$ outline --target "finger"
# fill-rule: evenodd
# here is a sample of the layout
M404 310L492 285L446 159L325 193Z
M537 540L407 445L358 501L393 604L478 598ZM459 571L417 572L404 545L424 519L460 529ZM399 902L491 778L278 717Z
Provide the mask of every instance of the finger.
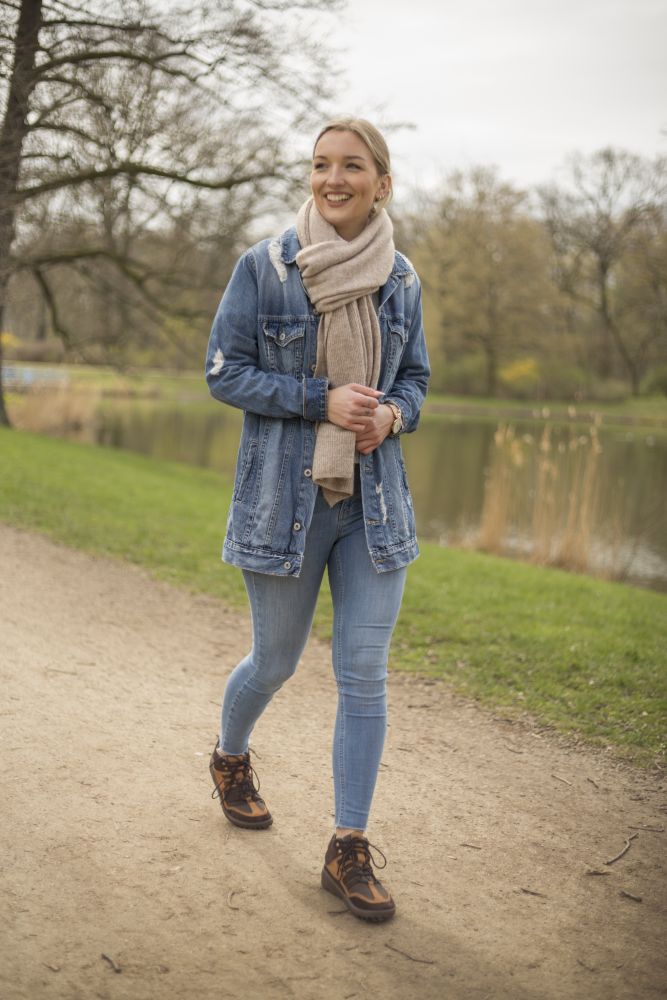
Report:
M358 402L354 404L351 411L353 415L358 415L367 418L371 418L375 411L376 408L370 404L375 401L370 401L362 403Z
M357 400L355 407L354 412L363 415L372 414L377 408L379 404L375 399L368 397L363 397L363 401Z
M363 395L377 398L385 394L381 391L367 386L352 383L350 386L354 391Z

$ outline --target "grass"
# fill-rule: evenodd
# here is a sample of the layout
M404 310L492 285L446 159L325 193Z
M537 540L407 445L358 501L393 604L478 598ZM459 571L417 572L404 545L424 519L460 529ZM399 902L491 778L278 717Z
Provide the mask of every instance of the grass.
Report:
M393 646L392 668L443 678L458 692L499 708L510 718L526 712L563 733L578 733L590 743L615 747L621 755L646 765L666 751L664 725L667 707L667 596L479 553L443 549L433 544L422 544L422 557L410 567L406 595ZM168 582L213 594L236 606L246 605L241 573L218 561L231 486L210 470L3 429L0 433L0 520L44 533L67 545L136 562ZM317 633L326 637L330 627L330 597L324 591L316 620Z

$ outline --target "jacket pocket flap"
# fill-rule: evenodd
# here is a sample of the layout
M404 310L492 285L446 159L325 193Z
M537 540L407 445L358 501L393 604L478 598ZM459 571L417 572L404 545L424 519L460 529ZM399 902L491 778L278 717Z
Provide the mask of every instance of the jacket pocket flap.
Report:
M305 322L282 322L264 321L263 328L265 335L273 340L278 346L282 347L299 338L303 338L305 334Z

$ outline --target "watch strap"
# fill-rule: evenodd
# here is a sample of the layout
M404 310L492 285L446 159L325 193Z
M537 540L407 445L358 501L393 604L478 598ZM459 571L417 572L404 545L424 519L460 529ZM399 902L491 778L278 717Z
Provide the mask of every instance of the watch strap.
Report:
M399 433L403 426L403 417L399 405L392 400L386 400L386 405L388 405L392 411L394 418L392 425L391 433L395 435Z

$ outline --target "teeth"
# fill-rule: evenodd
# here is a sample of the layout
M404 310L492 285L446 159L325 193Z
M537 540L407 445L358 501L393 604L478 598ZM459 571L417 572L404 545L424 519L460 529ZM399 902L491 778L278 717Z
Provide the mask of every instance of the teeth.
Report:
M326 199L330 201L337 202L347 201L351 196L347 194L326 194Z

